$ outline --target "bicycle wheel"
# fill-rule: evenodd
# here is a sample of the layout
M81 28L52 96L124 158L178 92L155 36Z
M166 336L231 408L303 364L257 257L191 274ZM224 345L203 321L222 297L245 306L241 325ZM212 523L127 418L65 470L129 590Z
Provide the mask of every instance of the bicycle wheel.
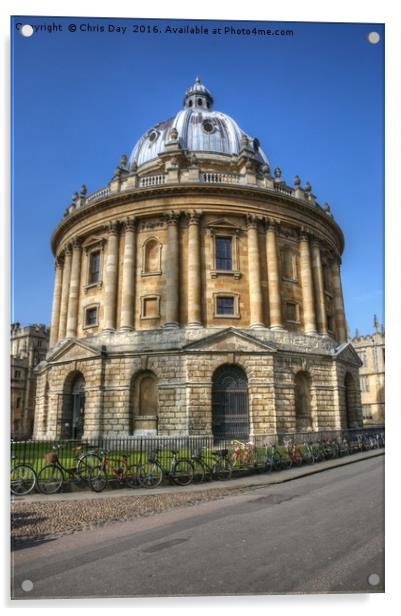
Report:
M273 459L268 457L266 457L264 463L264 468L265 472L272 472L273 468Z
M280 468L283 470L287 470L291 468L293 464L293 463L290 457L288 456L281 456L280 461Z
M199 483L205 481L206 477L206 474L205 469L203 463L199 460L192 459L192 464L194 469L193 478L193 483Z
M163 479L163 473L162 468L159 463L155 462L148 462L140 465L138 477L141 486L147 488L154 488L158 487L161 483Z
M51 464L43 467L38 474L37 479L37 484L40 491L44 494L54 494L60 490L64 480L64 475L61 469L55 465Z
M30 465L20 464L15 466L11 469L10 478L10 485L12 494L21 496L26 495L33 490L37 480L36 474L34 470Z
M311 451L306 449L305 449L303 453L302 454L302 461L306 464L313 464L315 461L314 457Z
M89 482L92 471L100 466L101 460L100 456L94 452L90 452L81 456L77 462L77 473L82 480Z
M140 485L139 474L141 466L140 464L134 464L127 467L125 477L125 481L128 486L128 487L132 488L136 487Z
M91 470L90 473L89 479L87 480L90 487L93 491L98 492L102 492L106 487L108 482L108 478L106 473L104 469L99 466Z
M213 478L220 480L227 480L231 479L232 473L232 464L227 458L223 457L224 458L217 459L214 465L213 470Z
M187 459L180 459L174 464L171 477L174 483L181 486L185 486L191 484L193 480L194 472L194 468L191 460Z

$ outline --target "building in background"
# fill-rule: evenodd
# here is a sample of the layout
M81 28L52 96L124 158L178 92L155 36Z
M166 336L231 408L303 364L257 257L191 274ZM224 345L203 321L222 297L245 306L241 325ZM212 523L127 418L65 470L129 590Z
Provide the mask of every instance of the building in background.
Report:
M351 340L353 346L357 352L363 364L360 369L360 376L361 396L364 425L375 424L383 424L385 419L385 332L383 324L379 329L379 324L375 314L373 323L375 332L361 337L357 329L355 335Z
M49 328L44 325L29 325L25 327L21 327L19 322L11 324L11 434L13 438L31 438L33 429L36 388L36 375L34 369L45 357L49 347Z
M213 109L213 96L198 78L184 95L183 107L174 117L155 124L138 140L129 157L123 155L108 184L88 195L85 185L76 193L52 236L55 270L50 349L45 361L39 366L35 421L35 438L76 438L196 435L247 439L275 432L296 432L362 427L359 375L360 359L347 338L340 269L344 237L327 204L319 205L308 181L303 185L298 175L289 187L277 166L271 174L270 164L258 139L245 133L229 115ZM140 93L144 106L151 93Z

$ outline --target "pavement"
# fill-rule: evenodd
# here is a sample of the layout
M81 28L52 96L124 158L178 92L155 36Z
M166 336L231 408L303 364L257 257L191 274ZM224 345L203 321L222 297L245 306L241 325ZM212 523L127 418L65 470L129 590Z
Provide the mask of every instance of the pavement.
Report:
M347 465L354 464L360 461L385 455L385 449L377 449L321 462L271 473L257 472L235 477L228 481L211 481L194 484L184 487L173 485L163 485L157 488L150 489L144 488L126 488L118 486L114 488L109 487L99 494L85 488L70 492L63 492L52 495L46 495L39 493L34 493L21 497L12 497L11 503L47 502L45 503L68 501L82 501L94 499L100 499L119 498L125 496L156 495L194 493L198 491L227 489L238 490L245 488L255 488L279 484Z
M274 475L252 476L226 482L214 482L219 486L243 486L223 498L176 508L140 518L123 520L108 525L57 537L43 537L41 542L14 551L12 557L12 599L165 597L187 596L325 593L347 593L347 608L356 603L349 593L384 593L384 451L375 451ZM78 505L95 509L107 502L55 503L50 509L66 509ZM26 507L49 507L44 502ZM174 488L180 495L190 489ZM134 502L133 490L126 500ZM117 508L121 500L110 499ZM191 486L192 494L199 487Z

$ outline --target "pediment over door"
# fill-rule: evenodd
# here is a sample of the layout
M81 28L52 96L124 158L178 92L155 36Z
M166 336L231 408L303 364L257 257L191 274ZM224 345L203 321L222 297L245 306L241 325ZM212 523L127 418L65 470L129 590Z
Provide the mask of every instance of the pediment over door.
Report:
M240 352L251 353L253 352L264 353L268 352L273 353L277 351L276 347L272 344L268 344L260 340L249 334L234 328L227 328L215 334L213 334L184 346L183 350L191 352Z

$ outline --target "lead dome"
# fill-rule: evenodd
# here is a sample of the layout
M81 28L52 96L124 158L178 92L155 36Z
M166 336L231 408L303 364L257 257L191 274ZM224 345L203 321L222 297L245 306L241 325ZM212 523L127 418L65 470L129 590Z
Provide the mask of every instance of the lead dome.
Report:
M129 158L129 169L135 166L140 167L158 158L161 154L166 153L168 144L177 143L182 150L200 155L207 158L239 156L242 146L247 145L257 161L262 164L269 164L268 158L260 147L258 139L246 134L230 116L222 112L213 110L213 96L197 77L194 84L186 91L183 103L184 109L180 110L174 117L154 125L141 137L134 147Z

